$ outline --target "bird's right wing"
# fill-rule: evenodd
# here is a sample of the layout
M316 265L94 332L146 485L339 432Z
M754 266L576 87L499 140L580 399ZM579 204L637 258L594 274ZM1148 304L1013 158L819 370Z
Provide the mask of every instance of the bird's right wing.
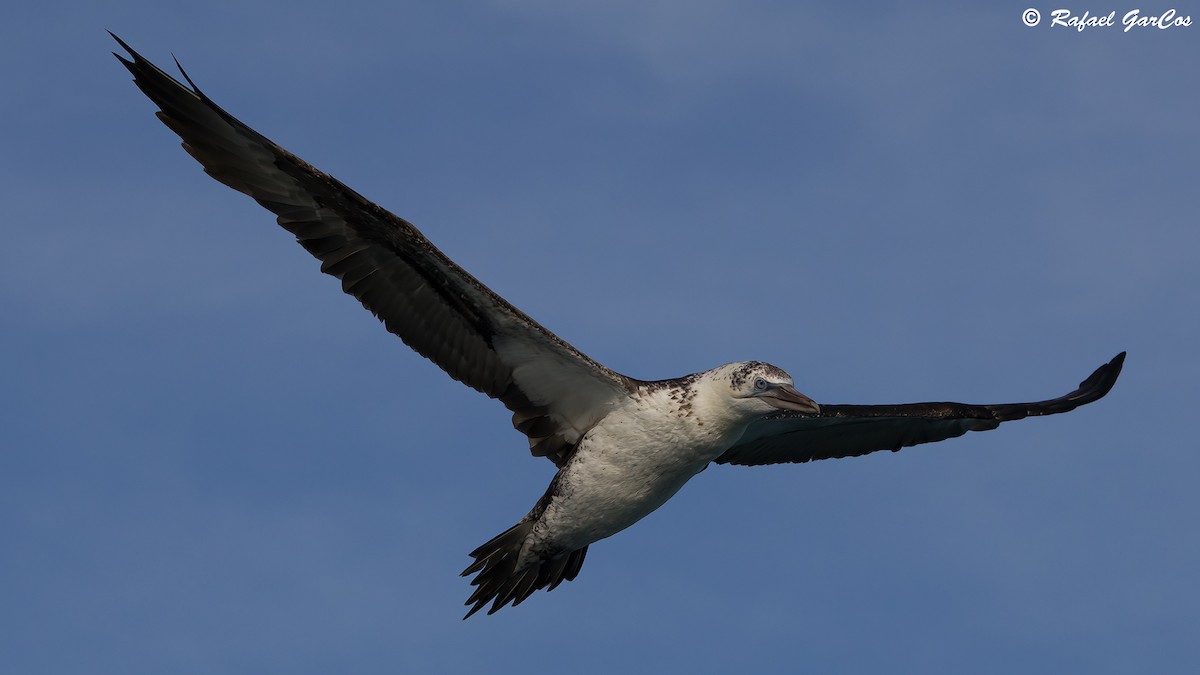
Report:
M598 364L518 310L449 259L408 222L396 216L267 139L220 108L183 75L191 87L183 85L115 37L130 57L115 54L134 76L134 83L159 107L158 118L183 139L183 147L215 179L247 195L278 216L277 220L321 263L321 271L341 279L343 291L355 297L392 332L455 379L502 402L513 412L513 425L528 436L532 453L561 465L582 434L633 387L630 380Z
M1100 399L1111 389L1120 373L1126 354L1122 352L1083 381L1075 391L1054 399L1029 403L976 405L949 402L890 405L820 405L821 413L805 413L789 411L774 413L752 424L737 443L714 461L723 464L752 465L807 462L814 460L858 456L882 450L898 451L902 448L961 436L967 432L995 429L1003 422L1034 416L1063 413Z

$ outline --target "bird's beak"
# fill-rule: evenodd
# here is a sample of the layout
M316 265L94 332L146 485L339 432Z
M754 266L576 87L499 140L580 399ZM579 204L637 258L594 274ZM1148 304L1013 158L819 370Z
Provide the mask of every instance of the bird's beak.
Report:
M778 408L816 414L820 414L820 408L818 404L808 397L796 390L793 386L784 384L774 388L761 396L764 401Z

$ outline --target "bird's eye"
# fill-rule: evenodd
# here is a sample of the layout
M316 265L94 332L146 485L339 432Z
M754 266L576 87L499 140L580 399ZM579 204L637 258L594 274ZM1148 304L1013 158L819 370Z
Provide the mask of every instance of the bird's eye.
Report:
M753 385L756 390L762 391L767 388L767 383L764 378L758 377L760 378L756 378Z

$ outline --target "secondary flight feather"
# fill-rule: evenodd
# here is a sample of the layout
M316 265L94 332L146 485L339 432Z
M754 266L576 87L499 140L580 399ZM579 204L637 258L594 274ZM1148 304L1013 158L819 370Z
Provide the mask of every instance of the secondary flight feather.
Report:
M463 576L474 575L467 617L489 605L488 614L577 577L590 544L619 532L654 511L708 464L763 465L855 456L948 439L1025 417L1066 412L1103 397L1115 383L1125 358L1122 352L1063 397L1031 403L983 405L924 403L885 406L819 405L796 389L792 377L779 367L756 361L737 362L672 380L645 381L618 374L586 356L533 320L449 259L407 221L391 213L267 139L213 103L180 68L184 85L113 36L128 55L114 54L134 76L134 83L159 107L158 118L181 138L183 147L215 179L259 202L321 263L320 270L341 280L342 288L382 321L385 328L457 380L503 403L513 414L513 426L526 436L532 455L548 458L559 469L545 493L516 525L474 550Z

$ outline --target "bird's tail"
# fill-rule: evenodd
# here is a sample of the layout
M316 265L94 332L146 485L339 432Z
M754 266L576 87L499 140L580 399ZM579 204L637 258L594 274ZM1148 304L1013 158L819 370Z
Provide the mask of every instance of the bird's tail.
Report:
M469 554L476 560L462 572L462 577L477 573L471 584L477 587L465 604L473 605L464 618L468 618L490 602L494 603L487 613L492 614L507 604L518 605L537 590L549 586L548 592L564 581L572 581L581 569L587 550L586 546L578 550L561 552L532 562L519 569L517 567L525 542L534 527L535 519L527 517Z

